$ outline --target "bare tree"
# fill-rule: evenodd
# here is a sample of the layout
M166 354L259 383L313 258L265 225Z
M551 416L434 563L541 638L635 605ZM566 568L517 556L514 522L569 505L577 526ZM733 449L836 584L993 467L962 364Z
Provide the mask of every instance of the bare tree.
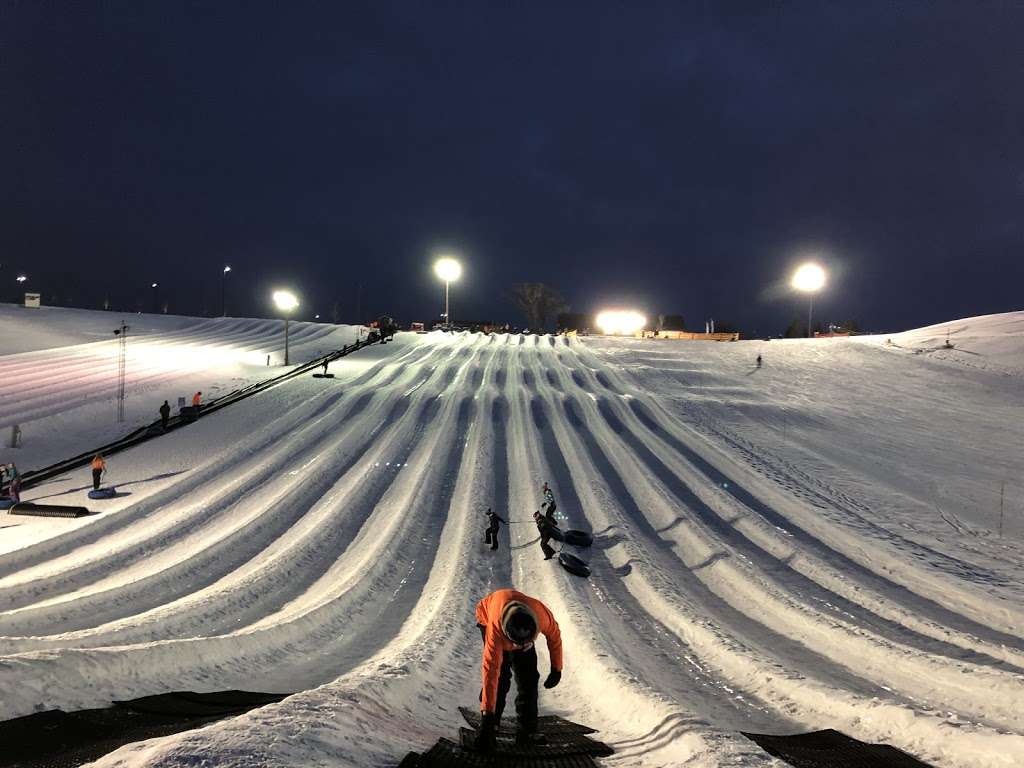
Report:
M536 333L543 333L547 328L547 320L559 312L569 307L555 288L543 283L518 283L513 286L512 295L519 308L523 311L527 318L530 330Z

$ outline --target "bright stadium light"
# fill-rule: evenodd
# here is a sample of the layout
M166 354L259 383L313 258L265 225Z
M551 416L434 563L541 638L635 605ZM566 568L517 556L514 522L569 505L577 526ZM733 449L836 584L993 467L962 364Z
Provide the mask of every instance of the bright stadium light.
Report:
M645 316L638 312L629 310L607 310L599 313L596 318L596 323L603 333L610 335L632 335L643 328L647 321Z
M798 267L791 280L791 285L794 289L808 294L809 303L807 337L812 338L813 295L825 285L826 279L826 274L823 268L816 263L808 262Z
M227 274L232 271L230 265L224 265L222 272L222 317L226 317L226 284Z
M299 306L299 302L296 296L289 291L279 290L273 293L272 297L275 304L280 311L284 313L285 317L285 365L289 365L289 313L293 311Z
M450 327L449 292L449 286L451 282L458 280L462 272L461 264L455 259L449 256L443 256L436 261L434 265L434 270L437 277L445 282L445 310L444 314L446 326Z
M19 275L16 279L16 281L20 283L23 283L28 280L27 276L23 275Z

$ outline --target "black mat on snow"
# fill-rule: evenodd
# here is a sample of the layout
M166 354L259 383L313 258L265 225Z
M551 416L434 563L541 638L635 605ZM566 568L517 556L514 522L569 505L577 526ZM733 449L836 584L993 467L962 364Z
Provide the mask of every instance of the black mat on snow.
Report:
M746 733L742 734L755 742L768 753L799 768L931 768L933 767L892 746L861 742L837 731L830 729L803 734L786 736Z
M460 713L472 729L461 728L458 743L442 738L429 750L423 754L411 753L400 763L399 768L600 768L593 758L613 754L613 750L606 745L588 737L594 729L553 716L543 716L538 719L538 732L546 736L546 743L521 747L515 744L515 719L504 718L497 734L497 748L493 753L483 754L475 751L471 748L481 721L479 712L468 708L459 708Z
M60 710L51 710L6 721L0 723L0 768L73 768L95 760L123 745L193 729L285 698L289 694L272 694L238 691L210 693L176 692L115 703L111 708L87 710L67 713Z

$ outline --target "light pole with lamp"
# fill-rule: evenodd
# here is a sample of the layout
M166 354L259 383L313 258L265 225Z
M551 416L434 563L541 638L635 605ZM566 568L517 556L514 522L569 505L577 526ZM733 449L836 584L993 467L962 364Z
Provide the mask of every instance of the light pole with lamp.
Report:
M20 294L24 284L28 280L27 276L23 274L20 274L15 278L19 285L19 294ZM16 301L24 303L24 295L20 295L16 297Z
M230 265L225 265L222 272L222 317L226 317L226 282L227 274L232 271Z
M450 282L457 280L461 275L462 269L460 263L452 257L445 256L438 259L434 265L434 269L436 276L445 282L445 310L444 315L446 328L450 329L451 325L449 305L449 288Z
M159 314L159 301L158 282L154 282L150 285L153 290L154 314Z
M807 337L812 338L813 295L825 285L826 275L822 267L815 263L810 262L800 266L793 275L791 282L793 288L808 295L809 301Z
M289 291L281 290L273 292L273 299L275 304L280 311L284 313L285 325L285 359L284 364L289 366L289 313L293 311L299 306L299 302L296 296Z

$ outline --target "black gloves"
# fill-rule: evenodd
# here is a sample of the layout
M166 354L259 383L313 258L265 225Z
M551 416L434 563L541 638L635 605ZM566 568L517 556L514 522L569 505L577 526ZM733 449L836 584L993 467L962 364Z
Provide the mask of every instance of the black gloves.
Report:
M481 718L481 726L474 742L475 749L482 752L490 752L495 749L496 741L496 732L498 719L494 713L482 713Z
M547 689L551 689L555 687L559 684L561 677L561 672L553 668L550 672L543 685Z

